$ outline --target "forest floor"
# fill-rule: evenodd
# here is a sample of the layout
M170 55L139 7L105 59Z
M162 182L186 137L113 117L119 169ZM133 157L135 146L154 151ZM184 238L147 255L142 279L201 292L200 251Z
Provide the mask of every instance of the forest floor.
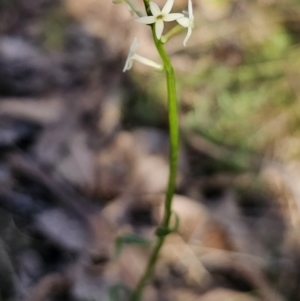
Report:
M15 300L41 301L52 300L127 300L126 288L133 289L143 271L162 215L164 194L168 176L168 136L164 81L161 74L152 74L137 63L129 73L123 74L122 70L128 47L136 34L143 36L140 51L157 61L148 30L134 24L124 6L114 6L108 1L84 1L14 0L0 2L0 301ZM298 118L298 45L299 21L300 9L288 1L284 7L275 1L241 2L230 1L213 5L203 1L194 7L199 21L189 47L183 50L181 36L174 38L167 47L173 59L179 82L181 147L174 210L179 216L180 223L178 231L167 238L153 279L145 289L143 297L144 301L261 301L300 301L299 184L300 180ZM139 244L127 243L120 250L120 239L134 235L144 238ZM244 22L250 19L253 25L265 29L258 32ZM184 8L185 2L177 0L176 9Z

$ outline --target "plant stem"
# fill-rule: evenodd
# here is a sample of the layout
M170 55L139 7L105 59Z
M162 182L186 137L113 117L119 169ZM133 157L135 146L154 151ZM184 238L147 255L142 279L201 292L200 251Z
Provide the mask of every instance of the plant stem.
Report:
M162 223L159 229L165 231L165 234L157 235L157 239L153 249L144 273L141 278L138 284L132 293L130 301L140 301L143 289L153 274L159 255L159 253L164 243L166 237L169 233L171 214L172 216L172 201L176 184L176 179L178 163L179 143L178 116L178 111L175 76L172 64L169 57L166 52L161 41L156 38L155 31L155 25L151 25L154 42L158 52L163 62L164 68L166 75L168 98L168 109L169 127L170 139L169 162L169 173L168 184L164 206L164 215ZM146 11L149 11L149 0L144 0Z
M165 201L165 210L162 228L169 228L169 224L172 213L172 201L176 184L177 167L178 163L179 141L178 118L178 108L177 101L176 84L174 71L170 60L164 48L162 43L157 39L153 27L153 36L155 43L157 49L163 61L165 73L166 73L167 86L168 98L168 108L169 128L170 140L169 163L169 177L167 191Z

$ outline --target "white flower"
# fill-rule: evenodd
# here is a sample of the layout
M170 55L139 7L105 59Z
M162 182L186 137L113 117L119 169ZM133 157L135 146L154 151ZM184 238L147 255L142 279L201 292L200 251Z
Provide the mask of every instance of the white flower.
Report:
M134 21L145 24L151 24L155 23L155 31L157 39L161 38L164 27L164 21L167 22L176 20L180 18L184 17L184 15L180 13L170 13L174 3L174 0L167 0L167 1L162 10L160 10L160 9L156 3L152 2L150 2L150 10L152 14L152 16L148 16L142 17Z
M188 29L187 34L184 40L183 45L186 46L186 43L190 37L192 32L192 30L194 27L194 17L193 12L192 1L190 0L188 2L188 8L187 17L184 17L177 19L177 22L182 26Z
M136 37L135 37L131 46L128 54L127 59L124 66L123 71L124 72L131 69L133 64L134 59L135 60L140 62L144 64L152 67L158 69L162 70L163 68L163 66L148 59L137 54L136 55L136 51L139 45L139 43Z

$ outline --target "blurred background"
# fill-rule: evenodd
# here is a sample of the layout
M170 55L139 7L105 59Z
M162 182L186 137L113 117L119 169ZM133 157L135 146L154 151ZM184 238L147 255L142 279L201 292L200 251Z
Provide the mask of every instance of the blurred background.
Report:
M135 23L124 3L116 5L107 0L0 0L0 300L126 300L126 291L120 283L132 288L143 271L150 248L145 241L131 237L121 253L119 260L115 259L115 238L132 233L151 241L161 217L161 208L168 175L168 117L164 74L134 62L132 70L122 73L129 48L135 36L141 41L137 53L160 63L159 57L153 45L150 27ZM154 279L145 291L144 300L211 301L300 300L300 83L300 6L297 0L193 0L195 27L186 48L182 46L185 30L165 44L176 73L180 113L181 151L175 202L174 206L181 222L178 234L172 234L166 243ZM175 0L173 12L187 10L187 0ZM166 23L165 32L175 24ZM143 8L142 0L136 2ZM165 1L159 0L161 8Z

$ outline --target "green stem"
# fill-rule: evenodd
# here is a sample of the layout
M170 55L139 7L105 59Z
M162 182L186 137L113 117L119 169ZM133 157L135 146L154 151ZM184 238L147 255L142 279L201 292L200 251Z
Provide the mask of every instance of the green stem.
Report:
M162 59L164 65L164 69L166 74L167 85L168 99L168 107L169 127L170 141L169 164L169 175L168 186L165 201L165 212L163 221L162 226L164 228L169 228L169 224L172 213L172 200L176 184L176 178L178 161L179 143L178 118L177 96L176 91L176 84L174 71L170 59L165 50L162 43L157 39L153 27L153 36L155 43L157 49Z
M168 108L169 126L170 140L169 163L169 175L168 184L164 206L165 209L162 223L158 230L162 230L163 234L157 235L157 239L151 254L147 265L145 271L136 287L132 293L130 301L139 301L141 298L142 292L145 286L153 274L159 255L159 253L164 243L166 237L169 233L171 214L172 216L172 201L174 194L176 183L176 179L178 163L179 143L178 116L178 111L175 76L173 67L169 57L166 52L161 41L156 38L155 31L155 25L151 25L154 42L158 52L163 62L164 68L166 75L168 98ZM145 7L147 12L149 11L149 0L144 0Z

